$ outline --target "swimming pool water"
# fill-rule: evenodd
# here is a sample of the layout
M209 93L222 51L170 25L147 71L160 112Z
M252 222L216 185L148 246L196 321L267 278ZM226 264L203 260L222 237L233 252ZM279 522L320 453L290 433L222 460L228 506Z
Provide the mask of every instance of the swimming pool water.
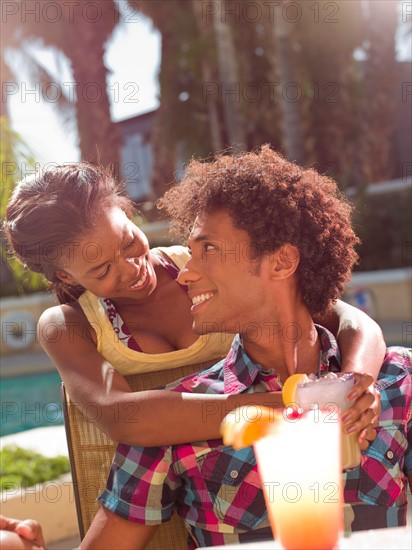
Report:
M34 375L0 379L0 400L1 404L0 435L7 435L39 427L63 424L63 416L60 399L60 390L61 378L57 372L52 372Z

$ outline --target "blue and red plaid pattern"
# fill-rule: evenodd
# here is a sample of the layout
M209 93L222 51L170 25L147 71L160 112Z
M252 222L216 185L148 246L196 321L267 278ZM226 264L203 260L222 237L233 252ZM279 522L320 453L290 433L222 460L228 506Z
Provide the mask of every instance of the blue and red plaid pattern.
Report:
M99 501L107 508L128 520L148 524L157 524L170 519L174 509L184 518L190 532L189 548L266 539L272 537L254 455L252 447L235 452L231 446L223 446L221 438L211 441L157 448L142 448L119 444L117 448L106 489ZM168 385L167 389L181 392L204 393L210 394L277 391L282 388L275 370L264 371L251 361L244 352L240 338L236 337L228 356L217 364L201 373L195 374Z
M388 348L376 385L381 393L381 410L376 438L362 454L360 467L345 473L345 530L350 531L387 527L394 527L406 524L406 516L408 481L407 477L412 475L412 350L399 347Z
M143 448L119 444L112 466L106 490L99 499L102 505L127 520L149 524L157 524L168 520L175 508L184 519L189 532L189 548L260 540L271 536L268 519L258 476L255 458L251 448L234 451L232 447L223 446L221 439L211 441L163 447ZM363 455L361 467L344 474L345 486L345 525L348 530L404 525L406 507L405 472L412 474L411 448L407 448L406 433L411 434L411 409L412 381L411 352L400 348L391 348L387 353L378 382L382 409L378 437ZM236 337L227 358L203 372L189 376L168 386L175 391L201 393L231 393L275 391L282 389L277 374L272 370L264 371L245 354L240 337ZM321 338L323 367L335 369L340 362L336 341L327 330L317 326Z

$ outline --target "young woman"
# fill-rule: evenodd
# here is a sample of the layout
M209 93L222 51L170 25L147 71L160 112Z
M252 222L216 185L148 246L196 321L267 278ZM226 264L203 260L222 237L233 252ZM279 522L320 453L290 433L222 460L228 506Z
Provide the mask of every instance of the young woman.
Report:
M22 181L17 187L9 203L4 228L15 255L31 269L44 275L51 283L61 304L44 312L39 321L38 334L42 346L54 362L73 401L82 409L91 401L99 406L97 425L114 440L143 446L166 445L219 437L219 424L228 411L239 405L268 403L268 395L275 407L283 405L279 393L229 396L184 394L163 390L132 392L123 375L132 373L153 371L221 359L226 353L233 338L217 333L199 337L192 331L191 300L175 279L189 257L186 247L175 246L150 250L147 238L133 222L133 205L107 170L85 163L53 167ZM350 396L354 401L348 426L353 424L360 433L365 448L374 436L370 425L378 399L369 387L378 373L383 358L385 346L378 326L363 313L339 301L333 312L318 320L336 334L343 357L343 370L359 372L358 383ZM127 422L132 410L137 421ZM206 403L208 413L206 422L204 416Z

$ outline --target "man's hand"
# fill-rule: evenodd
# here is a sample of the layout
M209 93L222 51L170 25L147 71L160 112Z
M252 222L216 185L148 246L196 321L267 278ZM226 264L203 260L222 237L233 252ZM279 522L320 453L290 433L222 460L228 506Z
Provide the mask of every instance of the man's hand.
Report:
M45 542L40 524L36 521L31 519L21 520L10 518L0 515L0 530L16 534L23 539L31 543L33 547L37 547L40 549L45 549ZM3 543L1 548L7 548L8 538L3 547Z
M374 380L371 375L365 374L355 373L355 384L347 396L350 401L354 401L354 404L343 414L342 419L347 433L359 433L359 442L361 450L366 450L371 442L375 439L376 435L375 427L377 426L380 409L380 392L374 387Z

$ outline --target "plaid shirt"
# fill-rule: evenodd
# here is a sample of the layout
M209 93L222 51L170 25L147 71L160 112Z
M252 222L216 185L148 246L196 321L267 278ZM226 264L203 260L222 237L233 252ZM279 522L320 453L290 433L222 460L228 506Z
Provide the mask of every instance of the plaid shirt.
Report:
M400 347L390 347L387 351L376 385L381 393L381 410L376 438L362 454L360 467L344 473L345 523L345 532L406 525L406 517L408 481L406 476L412 476L412 350Z
M119 444L115 455L106 489L100 498L101 505L131 522L157 524L169 520L175 508L184 519L189 532L189 548L260 540L272 537L252 447L236 451L217 440L172 446L144 448ZM403 348L392 348L387 354L379 379L382 412L378 438L363 455L361 466L345 474L345 525L347 530L365 529L405 524L406 504L404 468L412 474L412 460L411 445L407 451L406 431L411 424L411 408L412 380L411 357ZM227 358L205 371L187 377L168 386L167 389L183 392L221 394L250 393L281 390L281 384L274 370L264 371L245 354L240 338L236 337ZM322 349L322 368L338 370L340 362L339 353L335 339L326 329L318 327Z

